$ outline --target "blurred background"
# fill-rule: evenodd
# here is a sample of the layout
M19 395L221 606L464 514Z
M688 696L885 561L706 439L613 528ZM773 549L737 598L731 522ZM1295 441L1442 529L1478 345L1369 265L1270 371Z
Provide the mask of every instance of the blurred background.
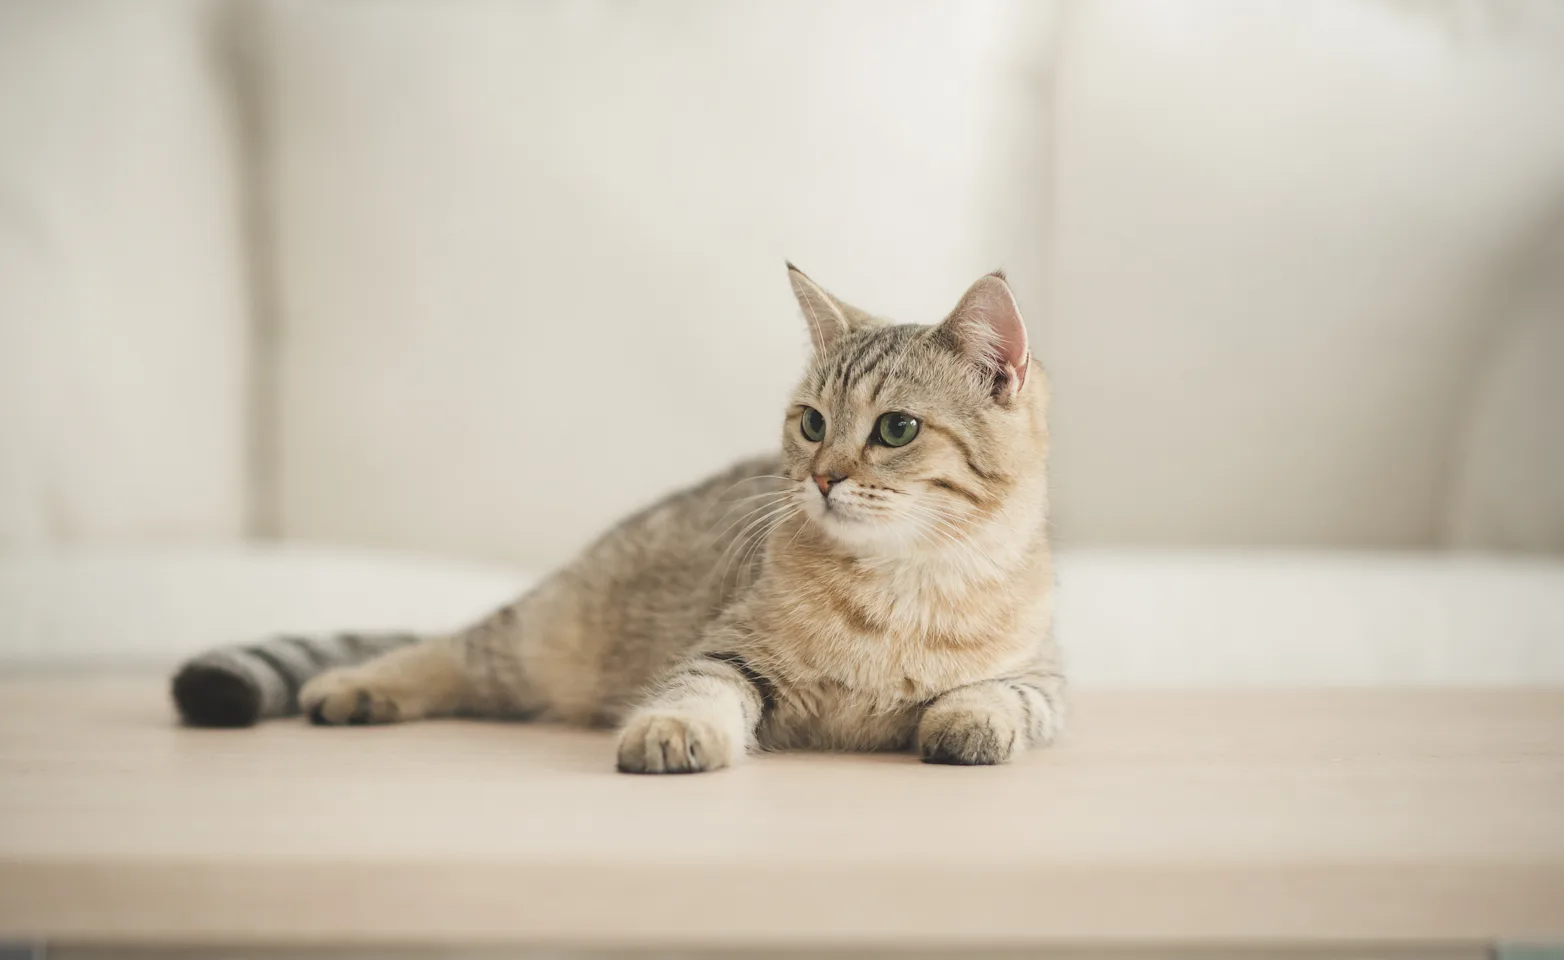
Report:
M11 0L0 7L0 663L167 658L251 631L465 620L567 557L621 515L740 456L770 449L808 342L782 271L787 258L846 300L901 321L936 322L980 273L1007 269L1054 387L1054 498L1064 644L1088 682L1553 682L1564 672L1564 3L1529 0L1190 0L723 3L202 0Z

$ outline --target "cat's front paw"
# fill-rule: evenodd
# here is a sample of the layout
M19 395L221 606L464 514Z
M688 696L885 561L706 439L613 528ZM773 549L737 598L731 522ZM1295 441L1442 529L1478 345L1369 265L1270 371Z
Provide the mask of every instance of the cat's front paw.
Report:
M404 719L404 711L390 691L381 688L356 667L329 670L307 681L299 692L300 709L313 723L324 725L391 723Z
M917 741L921 758L925 763L964 765L990 765L1006 763L1013 759L1024 746L1025 733L1002 714L969 707L942 708L937 703L926 712L919 725Z
M620 772L653 774L670 773L692 773L719 769L728 766L734 759L735 746L731 736L718 725L698 717L671 712L650 712L634 715L621 731L618 744L617 768Z

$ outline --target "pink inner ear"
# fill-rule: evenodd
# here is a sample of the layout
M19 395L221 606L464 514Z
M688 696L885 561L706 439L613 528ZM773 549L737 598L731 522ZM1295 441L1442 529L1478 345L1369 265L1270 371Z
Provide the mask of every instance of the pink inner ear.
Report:
M1029 366L1029 350L1025 325L1008 283L998 274L981 278L966 293L948 321L965 351L976 360L991 368L996 376L1004 378L1000 387L1007 395L1014 395L1024 384Z

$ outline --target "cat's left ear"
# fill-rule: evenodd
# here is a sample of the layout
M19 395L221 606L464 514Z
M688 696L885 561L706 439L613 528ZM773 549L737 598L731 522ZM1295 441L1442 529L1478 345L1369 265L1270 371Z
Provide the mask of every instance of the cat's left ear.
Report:
M789 261L787 267L791 287L808 324L812 342L816 351L822 351L841 336L861 328L878 325L879 321L867 313L846 303L827 292Z
M992 378L995 398L1007 402L1019 393L1026 381L1030 359L1026 328L1011 289L1002 272L997 271L978 280L967 290L954 310L940 325L949 343Z

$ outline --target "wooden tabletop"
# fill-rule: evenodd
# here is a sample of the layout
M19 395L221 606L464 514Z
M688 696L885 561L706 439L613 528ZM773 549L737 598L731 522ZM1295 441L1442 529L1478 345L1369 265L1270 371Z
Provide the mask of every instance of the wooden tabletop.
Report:
M922 765L909 756L769 755L719 774L658 778L615 774L609 734L546 727L449 721L391 727L319 729L284 721L241 732L180 729L175 723L160 679L0 679L0 937L133 942L559 942L607 944L858 943L1446 942L1564 939L1564 691L1078 692L1068 738L1007 768L971 769Z

